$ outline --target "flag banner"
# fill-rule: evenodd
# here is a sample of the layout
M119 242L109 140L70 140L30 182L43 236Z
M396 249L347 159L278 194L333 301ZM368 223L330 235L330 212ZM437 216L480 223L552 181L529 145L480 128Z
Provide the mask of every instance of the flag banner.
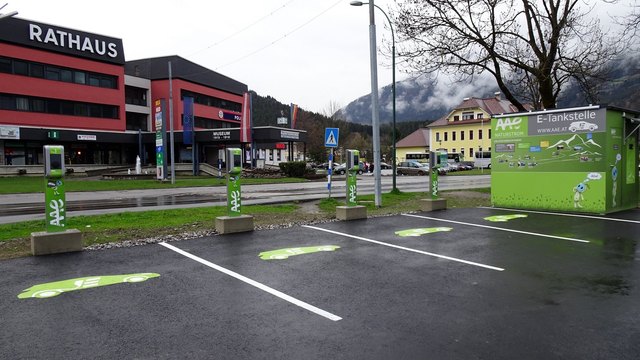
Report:
M251 131L252 126L251 115L251 97L249 93L245 93L244 95L242 111L242 115L240 127L240 143L248 143L252 141L252 135Z
M290 105L291 109L291 129L295 129L298 115L298 105L294 104L292 104Z
M194 128L193 119L193 105L194 99L191 97L183 97L183 131L184 129L183 138L183 144L192 144L193 132Z

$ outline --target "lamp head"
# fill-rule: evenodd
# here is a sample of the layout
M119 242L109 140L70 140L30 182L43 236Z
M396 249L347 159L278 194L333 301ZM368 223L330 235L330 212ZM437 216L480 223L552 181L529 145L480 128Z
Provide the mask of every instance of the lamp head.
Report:
M350 4L352 6L362 6L364 3L361 1L351 1Z

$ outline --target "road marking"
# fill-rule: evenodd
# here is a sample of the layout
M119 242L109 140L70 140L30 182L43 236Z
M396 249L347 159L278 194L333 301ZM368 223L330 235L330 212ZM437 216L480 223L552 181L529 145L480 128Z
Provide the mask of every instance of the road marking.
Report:
M239 274L215 264L189 253L176 247L164 242L158 244L187 257L200 263L237 279L271 294L291 303L333 321L340 321L342 318L338 316L321 309L276 290L256 281Z
M387 243L371 239L361 237L318 227L306 225L301 225L304 227L334 234L352 238L373 243L403 250L439 258L444 259L476 266L488 269L499 271L503 271L506 269L493 266L470 261L438 254L423 251L405 247Z
M427 219L446 222L464 225L479 227L497 230L517 233L557 239L578 242L584 243L588 243L591 241L586 240L557 236L538 233L516 230L478 224L470 223L438 218L422 216L418 215L410 214L401 214L404 216L414 217L418 218Z
M478 208L491 209L513 211L524 212L540 214L565 216L572 217L576 217L594 219L604 220L611 221L628 222L633 223L640 224L640 221L634 220L613 218L609 218L600 216L595 216L576 214L571 214L552 212L537 211L529 210L517 209L513 209L494 207L482 207L482 206Z

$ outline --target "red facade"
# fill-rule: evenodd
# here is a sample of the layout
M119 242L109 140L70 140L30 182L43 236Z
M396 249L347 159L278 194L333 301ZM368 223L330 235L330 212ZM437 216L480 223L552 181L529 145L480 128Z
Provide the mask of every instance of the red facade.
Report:
M125 131L126 125L124 91L124 66L89 60L47 51L0 43L0 54L7 57L91 72L115 76L117 80L117 89L112 89L25 76L0 73L0 93L66 100L117 106L118 110L118 119L111 119L31 112L0 110L0 122L7 125L28 126L40 126L50 128L67 128L92 130Z

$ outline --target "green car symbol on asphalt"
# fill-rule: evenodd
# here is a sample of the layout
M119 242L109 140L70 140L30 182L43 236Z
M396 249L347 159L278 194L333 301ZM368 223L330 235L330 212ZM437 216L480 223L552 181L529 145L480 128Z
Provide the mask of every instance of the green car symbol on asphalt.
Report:
M528 215L520 214L513 214L511 215L499 215L487 217L483 218L486 220L494 222L505 222L513 219L520 218L526 218L527 216Z
M277 260L286 259L290 256L313 253L323 251L333 251L341 247L332 245L331 245L324 245L320 246L301 247L291 248L287 248L269 251L259 253L260 258L264 260Z
M435 227L433 228L419 228L396 231L395 234L402 237L406 237L411 236L415 237L420 236L424 234L428 234L438 232L445 232L450 231L453 229L449 227Z
M122 283L135 283L145 281L150 278L159 277L161 274L153 273L135 273L133 274L101 276L94 276L71 279L35 285L23 291L23 292L17 296L21 299L32 298L48 298L53 297L65 292L110 285Z

